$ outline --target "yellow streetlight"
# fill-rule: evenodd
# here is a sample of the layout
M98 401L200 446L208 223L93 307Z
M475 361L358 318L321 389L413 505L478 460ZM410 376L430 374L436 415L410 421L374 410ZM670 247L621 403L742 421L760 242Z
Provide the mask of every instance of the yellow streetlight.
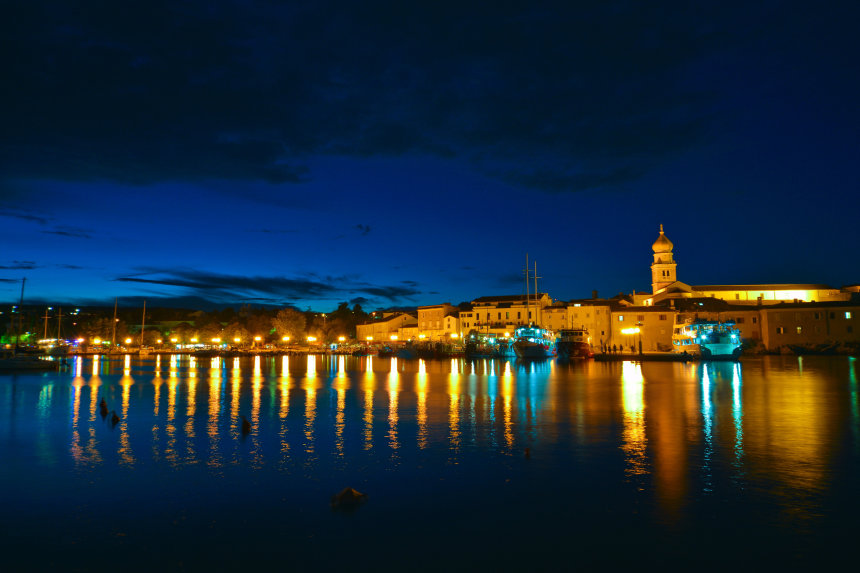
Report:
M157 343L159 344L162 344L162 339L157 339Z
M176 343L178 342L178 338L174 337L170 339L172 341L170 342Z
M132 342L131 338L126 338L125 341L126 344L130 344Z
M367 336L366 339L367 341L371 341L373 340L373 336Z
M261 342L261 338L260 336L256 336L255 335L254 340L259 342L260 340Z
M424 339L425 337L425 335L423 334L419 334L419 339Z
M451 335L450 335L452 339L456 339L458 338L458 334L456 333L451 333Z
M101 342L100 338L95 338L94 340L93 338L93 343L96 344L100 344Z
M345 337L343 336L339 336L338 339L340 342L344 342L345 341Z
M234 340L234 342L238 343L242 340L241 339L240 337L236 337L232 340Z
M192 338L191 341L193 343L197 343L198 341L198 339L196 338Z
M398 336L396 335L390 335L390 340L394 341L398 340Z
M216 337L217 338L213 338L212 341L213 343L217 343L216 344L221 342L221 339Z
M313 336L308 336L307 339L308 342L313 342L317 340L317 338Z
M290 338L289 336L283 336L282 339L282 341L287 342L291 339Z

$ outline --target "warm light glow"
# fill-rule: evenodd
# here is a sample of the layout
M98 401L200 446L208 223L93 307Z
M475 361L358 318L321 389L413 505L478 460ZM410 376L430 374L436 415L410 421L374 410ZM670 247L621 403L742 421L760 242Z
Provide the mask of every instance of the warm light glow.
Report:
M510 337L510 333L509 332L505 332L503 336L507 338Z
M621 330L621 333L625 335L631 335L640 333L640 329L637 327L632 327L630 328L626 328Z
M242 340L241 339L240 337L236 337L235 339L234 337L234 342L238 343Z
M390 338L393 342L394 341L398 340L398 336L396 335L391 335Z
M290 337L288 336L283 336L282 339L282 341L286 342L290 340Z
M255 336L254 339L256 341L260 341L261 339L261 337L259 336Z
M126 340L125 338L125 342L126 344L130 344L132 342L131 338L127 338Z
M191 341L193 343L197 343L198 341L198 339L196 338L192 338Z
M424 339L425 337L425 335L423 334L419 334L419 339Z
M366 340L371 341L373 340L373 337L372 336L368 336L367 335Z
M213 338L212 341L214 343L220 343L221 341L221 339L216 337L217 338Z
M458 334L457 333L453 333L449 336L454 339L458 338Z
M79 344L84 342L84 338L78 338L77 341Z
M101 340L99 338L95 338L93 341L94 344L100 344L101 342Z
M172 338L171 337L171 342L175 343L178 342L178 338L174 338L176 337Z
M317 338L313 336L308 336L307 339L308 342L313 342L317 340Z
M345 337L343 336L341 336L337 339L341 342L344 342L345 341Z
M162 344L162 339L157 339L157 343L159 344Z

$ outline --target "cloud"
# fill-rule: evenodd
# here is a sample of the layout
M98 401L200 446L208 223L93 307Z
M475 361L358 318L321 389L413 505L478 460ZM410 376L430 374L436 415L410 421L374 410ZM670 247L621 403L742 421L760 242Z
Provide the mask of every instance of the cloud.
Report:
M358 224L354 227L359 230L362 236L365 236L370 233L371 229L370 225Z
M0 270L30 270L38 268L38 267L34 261L12 261L11 265L0 265Z
M68 227L64 228L58 228L54 230L46 231L42 231L43 234L50 234L73 238L91 239L92 237L90 231Z
M464 159L479 170L522 186L556 192L608 187L641 177L664 159L700 142L713 123L715 94L697 87L692 65L744 40L767 15L748 7L698 6L695 11L664 3L557 3L548 8L536 2L487 10L483 5L457 2L410 3L370 2L255 3L252 11L242 3L189 1L178 7L157 3L129 13L124 6L71 5L58 1L17 5L7 17L17 25L7 32L2 62L6 81L17 88L5 94L4 143L0 169L9 178L42 178L75 181L104 180L136 184L221 179L265 182L282 188L309 180L308 158L320 153L358 157L421 154Z
M47 224L51 218L33 214L19 209L2 209L0 212L0 217L15 218L20 220L33 222L41 224Z
M376 285L360 281L348 276L320 277L310 274L304 277L291 278L279 276L239 276L184 269L163 269L145 268L132 275L118 277L113 280L120 282L180 288L186 293L182 296L198 296L214 302L264 301L268 304L283 304L293 301L305 301L343 299L347 295L367 295L377 300L392 302L408 301L422 292L414 286L400 286Z

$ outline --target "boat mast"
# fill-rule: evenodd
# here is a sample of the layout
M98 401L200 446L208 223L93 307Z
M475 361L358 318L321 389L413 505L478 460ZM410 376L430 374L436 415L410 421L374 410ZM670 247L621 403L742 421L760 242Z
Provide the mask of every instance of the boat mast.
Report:
M19 313L18 322L18 328L16 334L15 348L13 346L13 356L16 355L19 344L20 339L21 331L23 327L23 310L24 290L25 286L26 278L22 278L22 283L20 300L18 308L18 315Z
M117 321L116 315L117 311L117 297L115 297L115 303L113 319L112 328L112 335L110 352L114 352L113 351L115 344L116 323Z
M140 345L139 343L140 348L143 348L144 340L145 318L146 302L144 299L143 306L143 312L141 329L140 338Z
M57 338L57 344L59 347L61 335L61 326L62 308L58 306L58 314L57 319L58 317Z
M46 311L44 317L44 334L43 339L47 339L48 320L49 318L48 312L49 308L46 308Z
M526 265L524 273L525 275L526 294L527 310L527 325L531 327L531 313L530 304L529 281L529 267L528 252L526 255Z
M534 277L535 287L534 292L536 304L536 322L538 327L542 326L539 316L538 290L537 285L537 279L538 279L536 267L536 261L534 264Z

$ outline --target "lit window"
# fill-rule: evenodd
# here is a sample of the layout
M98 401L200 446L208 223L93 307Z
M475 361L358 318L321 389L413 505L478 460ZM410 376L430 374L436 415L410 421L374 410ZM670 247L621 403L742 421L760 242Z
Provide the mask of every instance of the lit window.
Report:
M779 334L784 334L784 327L780 327L782 326L776 328L776 333Z
M797 326L796 328L797 334L802 334L802 326Z
M659 314L659 320L664 321L668 318L667 317L665 314L661 314L660 316Z
M850 311L846 311L844 317L845 315L845 319L850 319L852 318L852 314Z
M624 317L623 315L619 315L618 318L619 321L624 321Z

